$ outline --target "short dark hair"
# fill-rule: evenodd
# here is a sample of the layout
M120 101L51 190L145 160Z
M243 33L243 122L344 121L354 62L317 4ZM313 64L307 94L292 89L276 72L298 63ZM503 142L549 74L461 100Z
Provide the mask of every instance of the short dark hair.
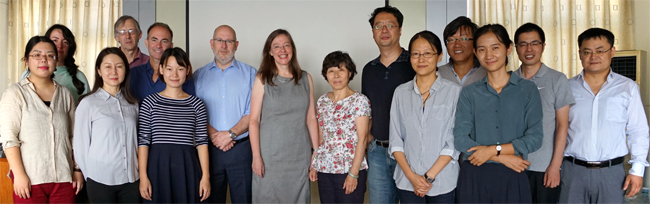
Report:
M581 33L578 37L578 43L579 47L580 47L583 41L595 38L599 38L604 37L610 45L610 46L614 46L614 41L615 37L613 33L610 31L605 29L599 28L591 28Z
M403 14L395 7L390 6L386 5L388 6L376 8L371 14L371 19L370 17L369 22L372 28L374 25L375 17L379 14L383 12L393 14L391 15L395 16L398 22L398 25L401 29L403 22Z
M148 38L150 32L153 28L158 27L162 27L168 30L170 34L170 41L174 40L173 39L173 33L171 29L167 24L161 22L157 22L153 24L148 28L147 33L148 36L146 37Z
M514 36L514 44L519 43L519 36L524 33L531 32L537 32L539 36L542 43L545 43L545 35L543 29L537 25L529 22L529 23L524 24L517 29Z
M411 39L408 46L409 52L412 50L413 43L419 38L422 38L428 41L432 48L435 48L438 55L442 54L442 48L441 41L438 36L431 32L432 31L425 30L415 34Z
M356 67L354 63L348 53L345 53L341 51L335 51L330 53L324 58L324 59L321 73L326 80L327 82L327 72L329 68L334 67L342 68L342 65L346 67L346 68L351 74L348 80L351 81L354 77L357 72Z
M443 32L443 39L445 40L449 38L451 36L458 32L459 29L467 28L472 32L470 36L474 34L478 28L478 25L471 21L472 20L465 16L460 16L450 22L445 28Z
M176 60L179 66L185 67L187 69L188 75L186 76L186 80L184 83L191 79L193 75L192 70L192 66L190 62L188 54L180 48L179 47L175 47L173 48L169 48L164 51L161 57L160 63L159 66L165 66L167 65L168 59L173 56ZM159 73L159 79L164 83L165 83L163 74L159 70L158 75Z
M505 45L506 49L510 47L513 43L514 42L510 39L506 29L502 25L498 24L488 24L479 28L473 36L474 40L473 41L473 45L476 52L477 46L477 42L479 37L486 34L491 32L492 33L497 37L497 40ZM508 63L508 58L506 55L506 66Z
M117 35L118 29L118 27L126 22L126 20L132 20L134 23L136 27L138 34L141 34L142 32L138 21L133 17L129 15L123 15L115 22L114 27L114 35Z

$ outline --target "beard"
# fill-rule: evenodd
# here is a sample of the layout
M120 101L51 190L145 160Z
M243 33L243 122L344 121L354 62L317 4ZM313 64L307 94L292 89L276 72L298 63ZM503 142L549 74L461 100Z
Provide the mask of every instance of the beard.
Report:
M223 58L220 56L219 55L215 55L215 58L219 63L224 64L228 64L232 59L233 61L234 55L235 54L230 54L232 55L228 55Z

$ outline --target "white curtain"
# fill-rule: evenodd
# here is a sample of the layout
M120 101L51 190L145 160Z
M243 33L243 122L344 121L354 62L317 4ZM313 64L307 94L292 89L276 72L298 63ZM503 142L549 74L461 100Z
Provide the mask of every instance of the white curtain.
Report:
M25 45L30 38L36 35L44 35L46 30L53 24L62 24L68 27L75 36L77 47L74 57L79 68L86 75L91 86L94 81L94 65L96 56L103 48L118 45L113 36L113 24L122 14L122 0L9 0L9 36L7 61L8 65L6 70L10 84L20 80L21 73L26 69L25 65L21 60L24 54Z

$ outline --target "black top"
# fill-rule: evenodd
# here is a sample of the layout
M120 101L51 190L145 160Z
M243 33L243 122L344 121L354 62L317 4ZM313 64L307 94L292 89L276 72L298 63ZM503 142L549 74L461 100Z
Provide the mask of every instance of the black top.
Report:
M370 133L378 140L389 140L389 131L390 111L393 94L396 88L400 85L413 79L416 74L410 63L410 56L409 52L402 48L402 51L399 57L387 67L382 64L379 57L371 61L364 66L362 73L362 94L366 95L370 101L371 106L372 128Z
M51 103L51 101L43 101L46 106L49 107Z

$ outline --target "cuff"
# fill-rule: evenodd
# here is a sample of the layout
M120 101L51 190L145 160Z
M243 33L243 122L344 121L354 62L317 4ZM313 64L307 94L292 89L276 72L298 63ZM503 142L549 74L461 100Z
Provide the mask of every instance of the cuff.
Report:
M629 171L629 175L630 174L637 176L642 177L644 176L645 166L644 164L638 163L634 163L633 162L632 167Z
M398 151L400 152L404 152L404 151L403 147L399 146L391 146L389 150L389 155L391 159L395 160L395 157L394 159L393 153Z
M5 150L12 147L20 147L22 142L18 141L4 141L4 143L2 143L2 146L4 150Z
M442 149L440 153L440 155L452 156L451 157L453 158L454 157L454 153L455 151L451 149Z

